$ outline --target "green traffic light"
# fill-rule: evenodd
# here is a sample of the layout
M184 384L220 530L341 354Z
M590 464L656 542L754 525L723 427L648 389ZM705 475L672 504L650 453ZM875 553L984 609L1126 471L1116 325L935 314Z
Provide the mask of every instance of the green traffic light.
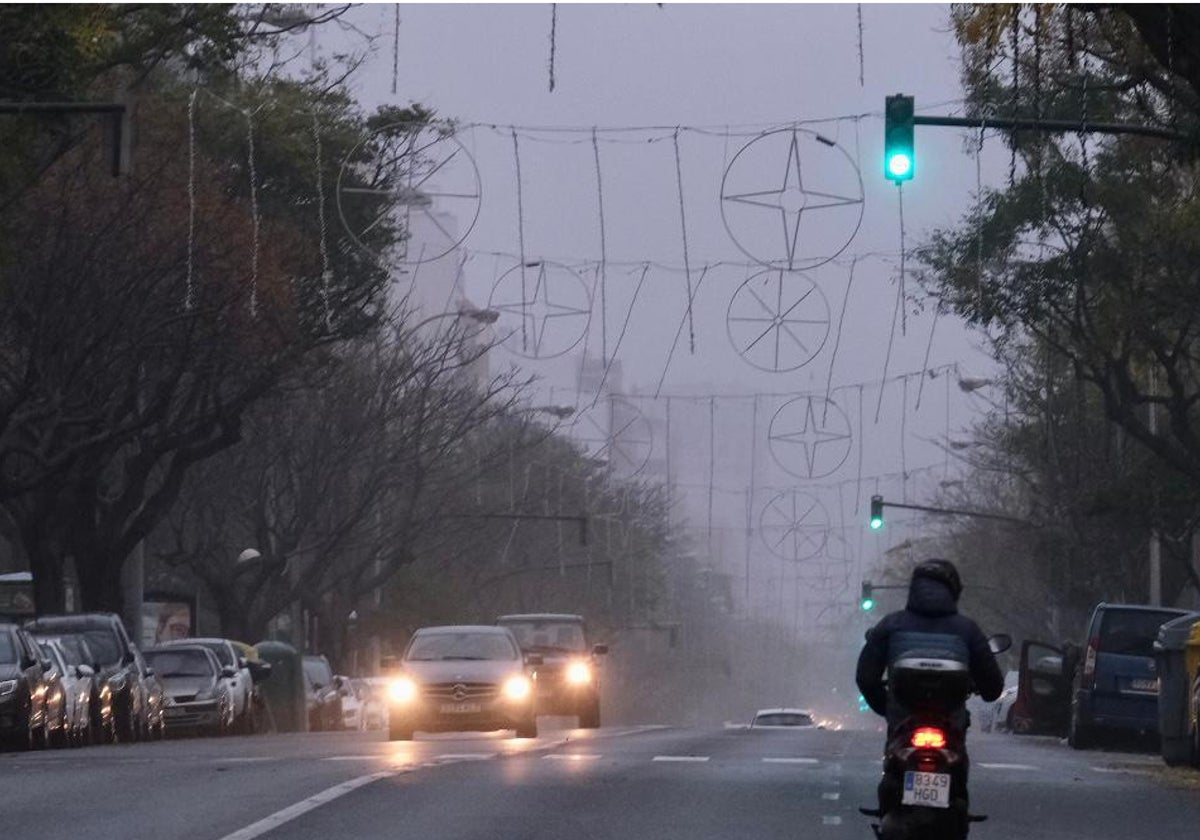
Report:
M900 94L886 97L885 103L884 150L885 176L897 184L913 178L915 174L914 116L914 102L913 97Z
M887 167L889 177L894 180L902 180L907 178L911 172L912 168L912 160L910 156L902 152L898 152L891 155L888 160Z
M870 521L870 528L873 530L878 530L882 528L884 523L882 517L873 517Z
M873 599L868 598L863 600L861 605L862 611L869 611L873 609L875 605L875 603Z

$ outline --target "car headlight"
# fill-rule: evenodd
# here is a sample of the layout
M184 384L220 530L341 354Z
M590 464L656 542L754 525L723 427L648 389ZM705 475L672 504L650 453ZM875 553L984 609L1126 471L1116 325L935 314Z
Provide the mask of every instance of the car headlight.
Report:
M566 681L571 685L577 686L584 685L591 682L592 678L592 669L587 663L579 661L570 663L567 668L565 674Z
M532 684L528 677L521 675L516 675L507 679L503 685L503 694L507 699L517 701L526 699L532 693Z
M17 680L4 680L0 682L0 696L4 696L12 693L16 688L18 683Z
M416 683L411 677L403 676L392 680L388 684L388 696L391 701L398 703L408 703L413 701L416 697L418 692L418 688Z

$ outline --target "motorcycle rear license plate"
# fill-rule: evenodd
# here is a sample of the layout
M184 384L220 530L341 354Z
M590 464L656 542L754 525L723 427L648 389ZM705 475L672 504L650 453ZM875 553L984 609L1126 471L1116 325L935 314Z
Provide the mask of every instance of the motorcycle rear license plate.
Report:
M901 804L941 808L948 808L950 804L950 790L951 778L949 774L941 773L930 773L915 771L906 771L904 777L904 785Z
M439 711L444 714L462 714L479 713L481 710L481 704L477 703L463 702L465 703L454 703L442 704Z

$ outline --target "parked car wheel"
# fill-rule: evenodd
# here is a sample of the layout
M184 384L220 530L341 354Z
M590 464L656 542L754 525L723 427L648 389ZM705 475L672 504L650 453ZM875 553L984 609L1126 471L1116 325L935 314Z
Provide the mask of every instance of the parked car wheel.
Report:
M1070 721L1068 733L1068 744L1074 749L1079 750L1091 748L1096 742L1095 734L1092 728L1080 723L1077 711L1073 709Z
M536 738L538 733L537 722L536 717L532 717L516 727L516 737L521 738Z
M579 727L586 729L595 729L600 727L601 723L600 707L599 698L595 697L578 715Z

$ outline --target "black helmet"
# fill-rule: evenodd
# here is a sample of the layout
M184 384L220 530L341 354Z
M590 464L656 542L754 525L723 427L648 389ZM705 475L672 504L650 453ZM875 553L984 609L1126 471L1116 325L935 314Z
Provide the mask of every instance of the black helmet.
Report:
M924 561L914 568L911 576L914 581L919 577L929 578L941 582L949 588L955 600L959 600L963 587L960 576L954 564L944 559L931 558Z

